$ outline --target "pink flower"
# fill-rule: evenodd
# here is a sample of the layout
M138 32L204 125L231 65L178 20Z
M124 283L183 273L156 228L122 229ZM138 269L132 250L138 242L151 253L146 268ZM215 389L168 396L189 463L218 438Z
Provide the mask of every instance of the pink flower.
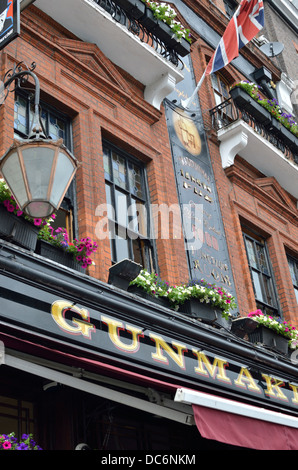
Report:
M4 441L3 445L2 443L4 449L8 449L11 448L11 442L9 441Z
M248 317L257 316L262 316L263 314L261 310L259 309L253 312L250 312L248 315Z
M13 212L15 209L13 205L9 203L8 203L7 207L6 207L9 212Z
M36 226L40 226L42 223L42 219L41 218L38 218L34 219L34 225Z

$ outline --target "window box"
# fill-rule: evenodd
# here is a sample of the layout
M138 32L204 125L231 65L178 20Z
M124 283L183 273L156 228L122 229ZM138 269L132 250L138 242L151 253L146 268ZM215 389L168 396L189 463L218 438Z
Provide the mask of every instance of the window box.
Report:
M272 117L269 111L262 106L257 102L240 87L235 87L230 90L230 94L236 106L242 111L246 112L259 123L265 126L271 125Z
M127 290L131 281L136 278L142 269L141 265L129 259L123 259L109 268L109 276L108 283L113 285L124 290Z
M212 306L209 304L200 302L200 299L193 298L184 302L179 308L179 312L191 317L199 320L205 323L211 324L217 326L230 330L232 323L232 319L226 319L222 314L222 310Z
M33 224L21 216L19 217L7 211L7 209L0 203L0 237L27 249L34 251L36 247L39 228L34 226Z
M36 252L42 256L46 258L50 259L60 264L80 272L85 272L85 270L79 263L74 260L72 255L66 252L62 249L47 242L43 240L38 240Z
M241 110L248 113L256 122L262 125L269 131L276 136L279 140L283 141L286 146L292 151L294 155L298 155L298 138L288 129L280 122L272 116L270 112L252 98L246 91L239 87L235 87L230 90L230 94L236 106Z
M136 285L132 285L128 287L128 292L129 292L143 299L148 300L152 302L160 305L167 308L170 308L169 300L168 302L167 298L161 297L156 297L147 293L140 287Z
M173 31L166 23L155 18L153 12L149 8L145 8L145 12L143 16L139 19L140 23L147 28L147 30L153 34L159 39L167 46L177 52L176 53L183 57L190 53L190 43L183 38L182 37L181 42L177 40L173 36Z
M272 134L273 134L287 146L293 153L293 154L298 156L298 138L289 130L281 123L276 119L272 116L272 120L268 128Z
M115 0L115 3L121 7L125 12L130 13L133 18L137 20L143 16L145 12L145 4L140 0Z
M248 338L251 343L263 345L271 349L276 350L286 355L288 354L288 344L289 340L286 338L280 335L273 330L263 325L258 325L256 329L248 334Z

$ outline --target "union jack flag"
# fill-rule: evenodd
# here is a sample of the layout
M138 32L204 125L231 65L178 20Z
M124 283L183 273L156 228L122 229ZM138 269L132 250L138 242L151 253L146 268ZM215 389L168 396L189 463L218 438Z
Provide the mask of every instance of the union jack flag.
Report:
M206 69L205 74L211 74L224 67L239 55L239 50L249 42L264 26L264 11L263 0L243 0L230 21Z

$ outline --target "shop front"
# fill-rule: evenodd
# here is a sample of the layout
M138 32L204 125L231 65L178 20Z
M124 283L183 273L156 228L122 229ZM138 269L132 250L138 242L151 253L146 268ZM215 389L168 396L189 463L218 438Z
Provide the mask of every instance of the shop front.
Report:
M167 308L139 298L110 284L106 284L16 247L7 242L1 242L0 264L1 290L0 317L1 365L0 432L33 433L45 450L71 450L84 447L94 450L143 450L192 451L230 449L298 449L298 398L297 365L288 357L252 344L229 331L199 322Z

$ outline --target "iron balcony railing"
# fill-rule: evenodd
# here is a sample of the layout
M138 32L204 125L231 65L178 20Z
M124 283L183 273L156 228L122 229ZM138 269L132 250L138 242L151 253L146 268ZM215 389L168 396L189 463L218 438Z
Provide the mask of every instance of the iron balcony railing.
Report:
M287 158L298 164L298 146L297 148L297 152L293 151L293 146L291 150L281 136L275 134L268 125L265 125L251 113L244 109L239 109L234 103L232 98L229 98L210 110L209 111L212 122L212 128L217 131L226 127L232 123L240 119L247 123L261 136L271 143L277 148L282 151Z
M154 31L149 31L139 20L135 19L131 13L125 10L112 0L92 0L110 14L113 19L125 27L140 39L140 41L149 45L163 57L182 70L184 65L177 52L163 41L158 36Z

